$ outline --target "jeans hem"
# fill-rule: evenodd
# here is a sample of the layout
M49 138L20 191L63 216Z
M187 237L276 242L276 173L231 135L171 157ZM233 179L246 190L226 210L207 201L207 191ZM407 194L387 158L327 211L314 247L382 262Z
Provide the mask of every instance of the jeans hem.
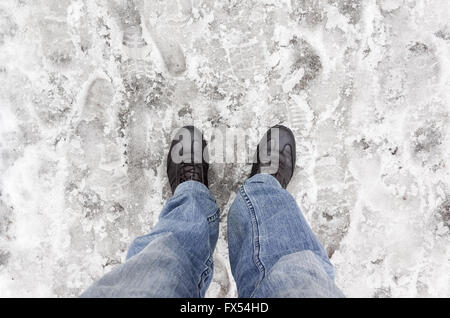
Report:
M201 192L207 194L212 198L212 196L210 190L203 183L196 181L187 181L180 184L175 191L174 196L175 197L180 195L185 192L190 192L194 191Z
M265 183L278 187L282 187L278 180L273 176L269 174L265 173L259 173L261 174L257 174L251 178L246 181L246 183Z

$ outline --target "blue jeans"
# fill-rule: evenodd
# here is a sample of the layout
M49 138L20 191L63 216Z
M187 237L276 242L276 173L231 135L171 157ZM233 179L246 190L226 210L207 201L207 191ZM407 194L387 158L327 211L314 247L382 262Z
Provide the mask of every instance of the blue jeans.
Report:
M237 285L239 297L249 298L284 297L343 297L343 293L335 286L333 268L324 249L308 225L293 197L283 189L275 178L266 174L259 174L248 180L239 190L228 216L228 239L231 269ZM150 234L136 239L130 247L126 262L113 270L91 286L82 296L91 298L100 297L128 297L189 298L204 297L213 275L213 253L218 239L219 223L219 209L209 190L201 183L190 181L181 184L163 209L159 222Z

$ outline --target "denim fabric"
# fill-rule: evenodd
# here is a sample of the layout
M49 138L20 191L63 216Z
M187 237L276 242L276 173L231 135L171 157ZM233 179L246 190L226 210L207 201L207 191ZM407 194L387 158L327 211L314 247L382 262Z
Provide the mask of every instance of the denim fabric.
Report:
M268 174L259 174L250 179L241 187L228 215L228 238L231 268L238 288L239 297L343 297L342 293L338 290L334 283L334 271L326 253L303 216L294 198L285 190L281 186L277 180Z
M104 297L125 298L129 297L164 298L195 298L204 296L212 278L213 272L212 256L218 239L219 223L219 209L207 187L200 183L189 181L179 185L174 195L166 204L160 216L159 222L150 234L136 239L129 249L126 263L115 268L111 273L107 274L86 291L82 296L91 298Z
M344 297L334 283L333 268L323 248L311 230L301 213L293 197L270 175L260 174L248 180L239 190L228 216L228 236L231 268L241 297ZM189 298L204 297L213 275L212 255L217 242L219 226L219 210L209 190L201 183L190 181L181 184L163 209L159 222L150 234L136 239L130 247L127 257L127 261L92 285L81 297L164 297Z

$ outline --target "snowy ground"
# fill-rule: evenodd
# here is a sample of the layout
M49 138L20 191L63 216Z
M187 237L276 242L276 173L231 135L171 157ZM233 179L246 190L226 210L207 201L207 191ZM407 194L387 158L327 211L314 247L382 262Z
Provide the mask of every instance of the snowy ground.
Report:
M123 261L128 246L135 237L151 231L170 192L165 173L165 158L173 129L193 122L208 135L212 128L254 132L250 143L254 147L268 126L283 122L294 128L299 146L297 173L289 189L328 251L337 273L337 283L347 296L375 297L450 296L450 2L446 0L221 0L140 0L1 0L0 11L0 296L53 297L77 296L96 279ZM222 210L221 232L216 255L216 272L208 296L237 296L228 265L225 216L236 190L248 174L251 166L243 164L213 164L210 185Z

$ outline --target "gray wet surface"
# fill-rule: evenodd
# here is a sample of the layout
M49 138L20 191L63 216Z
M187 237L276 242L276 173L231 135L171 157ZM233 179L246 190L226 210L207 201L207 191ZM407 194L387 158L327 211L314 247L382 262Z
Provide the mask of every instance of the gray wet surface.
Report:
M123 261L131 240L152 230L165 201L171 196L164 166L171 136L178 127L193 123L210 137L215 129L228 132L248 131L251 150L268 127L282 122L294 130L298 144L297 172L289 188L336 267L337 284L346 295L367 297L450 296L449 156L450 50L449 2L445 0L350 0L218 1L198 0L140 1L112 0L4 0L0 8L0 296L77 296L96 279ZM227 259L226 216L236 190L250 172L250 166L242 163L213 164L210 173L211 189L222 211L220 236L215 257L216 271L208 296L232 297L237 295Z

